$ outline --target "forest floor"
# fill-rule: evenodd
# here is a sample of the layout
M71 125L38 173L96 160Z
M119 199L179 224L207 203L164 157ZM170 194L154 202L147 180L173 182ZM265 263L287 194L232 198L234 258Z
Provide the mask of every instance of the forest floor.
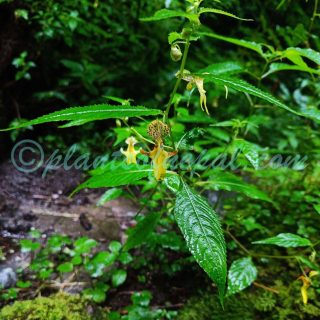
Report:
M7 267L15 269L26 267L30 261L30 255L19 252L19 240L27 237L31 228L41 231L43 239L52 234L63 234L74 238L82 236L87 236L99 241L101 249L112 240L125 241L125 230L135 223L134 216L139 209L130 199L124 198L113 200L98 208L96 204L104 190L83 190L70 199L69 195L84 179L84 175L79 171L73 170L67 171L60 169L54 171L42 178L41 170L30 174L20 172L8 161L0 164L0 247L5 257L0 265L0 270ZM184 270L171 277L160 272L150 270L137 270L129 268L127 281L121 288L110 290L107 304L114 309L120 309L130 304L130 297L133 292L144 290L150 290L153 295L152 303L155 307L174 309L181 307L194 291L195 284L203 281L201 273L195 274L191 271ZM147 280L143 283L138 281L138 277L142 272ZM174 252L170 260L179 258ZM83 288L78 288L80 292Z

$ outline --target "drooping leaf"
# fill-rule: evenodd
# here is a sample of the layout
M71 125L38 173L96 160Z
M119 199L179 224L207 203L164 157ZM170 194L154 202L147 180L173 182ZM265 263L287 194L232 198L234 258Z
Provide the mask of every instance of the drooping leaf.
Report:
M154 13L154 15L150 17L140 18L141 21L147 22L158 21L173 18L182 17L186 18L191 22L199 23L199 19L197 14L187 13L182 11L178 11L166 9L162 9Z
M320 205L314 205L314 208L319 215L320 213Z
M210 177L208 181L199 181L197 184L207 189L216 190L220 190L233 191L242 193L251 198L265 201L272 202L272 199L266 194L253 185L251 185L245 182L240 178L232 174L232 173L220 170L211 170L205 175Z
M223 15L240 20L247 21L253 21L253 19L247 19L241 18L235 15L225 11L217 9L211 8L200 8L199 12L200 14L207 13L213 13Z
M133 183L139 180L148 176L152 170L150 166L144 165L141 166L133 164L129 165L124 163L117 162L115 163L111 163L106 166L101 174L92 176L86 181L76 188L73 194L85 188L91 188L112 187L116 187Z
M132 229L126 242L124 246L124 250L129 250L140 245L146 241L147 241L148 237L154 229L158 222L161 216L161 212L154 212L147 215Z
M235 38L227 37L223 36L210 32L200 32L199 35L202 36L206 36L220 40L234 44L238 46L244 47L248 49L252 50L258 53L259 55L264 56L263 50L262 49L262 45L258 43Z
M243 290L252 284L256 279L258 274L257 269L249 256L245 258L241 258L233 262L229 270L228 275L228 282L227 297Z
M297 115L301 115L300 113L292 109L270 94L265 92L258 88L241 79L235 78L231 78L220 75L219 76L208 74L201 74L201 78L202 77L208 82L213 82L217 84L229 87L237 91L243 92L257 97L269 102L270 103Z
M274 237L269 238L262 240L253 242L253 244L269 244L276 245L282 247L288 248L293 247L301 247L310 246L312 245L310 241L295 234L287 233L281 233Z
M98 206L102 206L103 205L107 202L118 198L122 193L122 190L117 188L114 188L107 190L100 198L97 203Z
M96 105L81 107L77 107L69 108L51 113L29 121L25 122L18 126L6 129L0 130L0 131L4 131L40 124L51 122L64 121L71 121L75 125L81 124L86 122L114 118L134 117L141 116L159 115L163 111L155 109L148 109L144 107L140 106L133 106L123 105L117 106L105 104L99 104L101 105Z
M181 190L177 192L177 196L174 213L177 222L187 243L189 249L196 260L218 287L220 299L222 302L224 297L227 270L226 261L226 246L222 230L219 219L214 211L202 197L196 193L181 179Z

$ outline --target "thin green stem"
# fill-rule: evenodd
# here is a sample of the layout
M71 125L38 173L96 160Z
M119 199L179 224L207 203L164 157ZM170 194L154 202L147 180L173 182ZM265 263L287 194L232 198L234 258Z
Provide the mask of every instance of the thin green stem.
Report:
M175 95L178 89L182 79L182 75L186 64L188 54L190 45L190 42L189 37L186 41L185 48L183 55L182 61L180 67L179 72L177 76L177 80L175 84L174 88L170 96L170 99L167 105L167 107L164 116L164 121L165 123L168 122L168 117L174 98Z
M319 2L319 0L315 0L314 8L312 18L311 16L311 20L308 33L309 33L309 37L311 32L311 31L313 27L314 21L317 15L318 8Z

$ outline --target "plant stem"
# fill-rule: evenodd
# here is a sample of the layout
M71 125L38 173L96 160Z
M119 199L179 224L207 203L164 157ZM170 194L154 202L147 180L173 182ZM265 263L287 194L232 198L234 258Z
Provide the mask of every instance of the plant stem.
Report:
M319 0L315 0L314 8L312 18L311 16L311 20L308 33L309 33L309 37L311 32L311 31L313 27L314 21L316 17L318 8Z
M180 67L178 77L173 90L170 96L170 99L167 105L167 107L164 116L164 120L165 124L168 120L168 116L170 111L171 106L173 102L174 97L178 89L182 79L182 74L184 70L187 59L188 54L190 45L190 40L189 37L186 41L185 48L183 55L182 61Z

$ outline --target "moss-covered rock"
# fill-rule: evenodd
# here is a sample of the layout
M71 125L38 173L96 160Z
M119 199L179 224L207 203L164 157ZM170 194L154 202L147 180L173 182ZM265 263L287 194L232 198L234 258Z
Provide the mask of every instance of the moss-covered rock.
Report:
M93 308L92 304L88 301L76 295L69 295L64 293L60 293L49 297L40 297L33 300L17 301L12 305L4 307L0 312L0 320L102 320L107 318L102 311L97 307Z
M309 301L307 305L303 304L300 291L301 283L296 281L287 286L280 281L275 281L276 292L271 292L260 289L251 288L251 290L247 290L225 299L224 309L223 310L216 295L212 293L205 293L191 299L187 303L179 313L177 320L253 320L257 319L272 320L309 320L320 319L320 302L317 298L316 288L309 288L308 293L309 297Z

